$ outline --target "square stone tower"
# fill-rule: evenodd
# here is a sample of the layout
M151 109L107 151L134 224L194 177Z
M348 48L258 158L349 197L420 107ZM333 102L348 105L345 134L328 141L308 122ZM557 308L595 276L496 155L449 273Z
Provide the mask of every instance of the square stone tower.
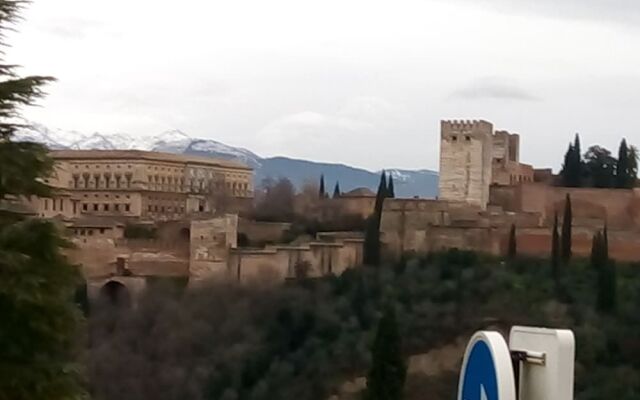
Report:
M450 201L462 201L485 209L489 201L489 190L492 178L493 140L493 125L486 121L475 121L441 121L440 179L439 184L440 199Z

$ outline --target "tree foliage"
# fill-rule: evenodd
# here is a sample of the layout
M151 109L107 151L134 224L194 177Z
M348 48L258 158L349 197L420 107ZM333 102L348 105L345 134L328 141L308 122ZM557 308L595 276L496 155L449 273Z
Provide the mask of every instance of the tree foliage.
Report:
M574 141L569 147L565 155L564 162L561 174L563 185L569 187L578 187L582 186L583 172L583 165L580 139L578 134L576 134Z
M318 192L318 197L322 199L327 197L327 195L325 187L325 181L323 173L320 178L320 180Z
M386 174L383 170L381 175L373 213L367 220L365 231L365 235L363 247L363 261L365 265L376 266L380 265L381 257L380 226L384 201L388 196L388 188Z
M58 400L83 398L78 359L80 312L73 302L74 293L81 280L77 268L71 265L60 251L66 244L52 223L36 219L25 219L4 209L0 216L0 399L22 400L43 399ZM42 86L51 81L50 77L35 76L23 78L17 75L15 67L0 60L0 212L7 203L23 197L48 195L50 191L44 181L52 172L52 162L43 146L33 143L16 142L12 140L16 132L25 126L18 122L22 107L32 105L43 95ZM27 2L14 0L0 0L0 40L5 47L5 33L19 17L19 13Z
M395 311L392 306L387 306L381 319L378 325L372 351L372 364L367 377L367 387L364 393L363 400L400 400L404 398L403 394L407 369L405 361L402 353L400 336L396 318Z
M387 192L389 198L395 198L395 192L393 176L390 174L389 176Z
M176 296L156 288L146 293L137 308L115 315L93 313L91 319L92 344L89 357L92 391L97 400L168 400L173 399L208 400L221 399L254 400L290 399L327 400L347 381L366 376L374 364L371 353L380 316L388 306L394 307L399 335L402 339L402 357L428 353L469 337L475 331L491 325L505 331L514 325L554 326L572 329L577 337L575 400L609 399L633 400L640 390L640 350L637 333L640 329L640 270L637 264L619 264L617 270L618 305L616 314L597 312L597 292L598 272L586 262L574 259L561 276L570 301L557 300L548 261L520 258L507 265L493 258L461 251L408 257L401 263L376 269L363 267L348 270L340 276L289 282L277 287L214 285ZM427 378L414 372L407 376L407 388L421 384L422 391L406 391L406 400L423 400L427 392L430 400L452 399L456 392L456 380L444 374ZM463 348L449 357L461 359Z
M334 186L333 199L338 198L342 195L339 183L339 181L336 181L335 188Z
M571 199L570 195L568 193L565 200L565 205L564 209L561 242L561 253L562 261L567 265L572 256L572 249L573 235L572 233L573 217Z
M288 179L284 178L277 179L267 178L262 183L262 190L256 198L253 214L254 218L261 221L278 222L289 222L293 221L295 214L294 206L295 196L295 189L292 183Z
M512 224L509 235L508 247L507 256L508 259L511 260L515 259L517 256L517 235L516 228L515 224Z
M591 146L585 154L587 179L583 180L590 186L598 188L610 188L615 187L616 181L621 177L616 174L616 163L619 167L619 162L614 158L609 150L599 146Z
M629 189L636 186L638 174L638 152L636 147L628 145L626 139L622 139L618 152L618 158L614 157L608 149L597 145L591 146L583 156L580 152L580 139L577 135L575 141L571 143L565 155L562 169L560 175L562 185L568 187L584 187Z
M559 277L560 255L560 237L558 227L558 217L557 212L554 216L554 220L552 234L552 241L551 260L552 274L556 281Z
M597 232L594 236L591 257L591 263L593 267L597 272L597 280L596 289L597 297L596 302L598 311L605 313L615 313L617 305L617 280L615 263L609 259L608 240L608 235L606 227L603 232Z

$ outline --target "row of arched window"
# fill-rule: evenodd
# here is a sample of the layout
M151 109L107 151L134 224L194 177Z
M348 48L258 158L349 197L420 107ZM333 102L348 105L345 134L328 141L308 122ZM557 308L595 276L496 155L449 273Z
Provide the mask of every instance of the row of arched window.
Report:
M113 174L108 172L106 173L93 173L73 174L72 178L73 180L73 188L80 189L122 189L131 187L132 179L132 173L119 174L117 173Z

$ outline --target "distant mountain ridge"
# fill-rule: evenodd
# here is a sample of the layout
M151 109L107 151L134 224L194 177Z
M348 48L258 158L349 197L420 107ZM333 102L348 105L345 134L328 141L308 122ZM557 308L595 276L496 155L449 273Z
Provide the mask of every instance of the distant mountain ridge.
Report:
M104 134L97 132L90 134L49 128L43 125L31 123L31 128L21 130L15 140L39 142L53 149L98 149L103 150L134 149L204 156L243 162L254 169L257 183L268 177L287 177L299 188L307 182L318 182L320 175L324 175L328 191L332 194L334 182L339 182L342 190L346 191L359 187L367 187L375 191L378 184L380 171L374 172L341 164L319 162L281 157L263 158L249 150L232 146L210 139L194 138L179 130L171 130L150 136L135 136L123 133ZM396 196L407 197L424 197L429 198L437 196L438 173L430 170L418 170L386 169L394 178Z

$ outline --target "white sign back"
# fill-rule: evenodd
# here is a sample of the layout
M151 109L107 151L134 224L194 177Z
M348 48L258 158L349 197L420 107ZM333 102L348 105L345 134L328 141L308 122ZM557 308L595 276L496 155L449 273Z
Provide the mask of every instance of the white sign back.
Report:
M521 362L520 368L519 391L519 400L573 400L574 375L575 341L573 333L568 330L560 330L517 326L512 328L510 335L510 351L534 353L540 356L542 362L536 363Z

